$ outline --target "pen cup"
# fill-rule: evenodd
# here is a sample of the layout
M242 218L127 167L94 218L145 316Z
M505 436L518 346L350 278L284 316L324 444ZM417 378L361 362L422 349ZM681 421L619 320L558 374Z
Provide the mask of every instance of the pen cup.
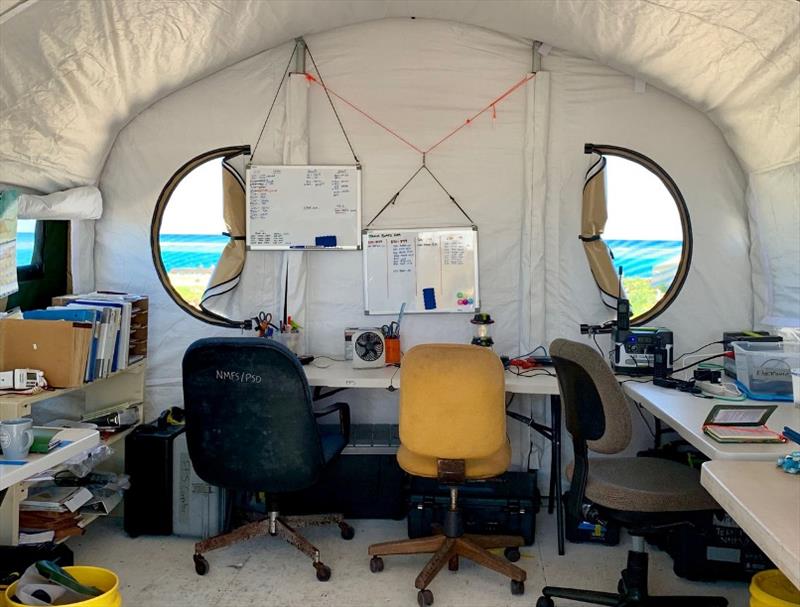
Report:
M386 364L391 365L400 363L401 356L400 337L385 337L385 358Z

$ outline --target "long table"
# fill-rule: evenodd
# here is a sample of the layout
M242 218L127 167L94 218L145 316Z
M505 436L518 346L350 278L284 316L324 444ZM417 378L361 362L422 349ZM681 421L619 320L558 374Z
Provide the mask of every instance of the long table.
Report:
M715 460L702 464L701 483L720 505L767 555L795 586L800 588L800 475L791 475L784 472L772 462L758 461ZM784 446L784 451L790 450Z
M656 417L666 423L692 445L710 459L767 460L773 461L779 456L793 449L785 444L755 443L742 444L720 443L703 433L703 425L712 408L723 401L701 398L688 393L655 386L650 382L624 381L623 388L628 396ZM785 425L800 430L800 408L794 406L790 403L781 403L767 421L767 426L777 432L781 432ZM724 404L758 405L775 404L749 400Z
M505 391L514 394L541 395L550 397L551 422L549 426L532 420L524 420L531 428L549 440L551 444L551 463L550 486L548 501L548 511L552 514L555 510L557 521L558 550L560 555L564 555L564 514L561 499L563 492L561 462L561 408L558 384L553 369L546 370L533 370L523 374L517 374L509 371L505 373ZM353 369L352 362L319 357L304 367L309 385L315 388L315 398L324 398L344 389L386 389L391 391L401 388L401 375L399 367L384 367L369 369ZM512 417L521 421L524 417L509 411Z

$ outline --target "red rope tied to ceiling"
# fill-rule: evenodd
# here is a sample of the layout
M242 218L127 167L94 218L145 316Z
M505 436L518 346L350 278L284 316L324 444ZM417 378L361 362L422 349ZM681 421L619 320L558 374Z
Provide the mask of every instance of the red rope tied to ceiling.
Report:
M491 109L493 119L496 118L496 106L536 76L534 74L527 74L503 93L474 115L468 118L460 125L447 134L427 149L423 150L409 141L356 105L340 95L311 74L307 73L305 75L308 82L316 84L366 118L420 154L424 156L446 141L486 112Z

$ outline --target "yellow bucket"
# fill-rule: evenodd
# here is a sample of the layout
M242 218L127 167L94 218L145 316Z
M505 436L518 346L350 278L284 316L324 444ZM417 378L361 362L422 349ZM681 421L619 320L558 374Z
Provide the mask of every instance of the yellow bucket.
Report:
M93 586L105 592L101 595L81 602L69 604L73 607L122 607L122 598L119 592L119 580L116 574L109 570L97 567L83 566L69 566L63 568L83 584ZM27 607L12 600L18 581L6 588L5 597L5 606L10 607Z
M754 575L749 588L750 592L750 607L800 607L800 592L777 568L760 572Z

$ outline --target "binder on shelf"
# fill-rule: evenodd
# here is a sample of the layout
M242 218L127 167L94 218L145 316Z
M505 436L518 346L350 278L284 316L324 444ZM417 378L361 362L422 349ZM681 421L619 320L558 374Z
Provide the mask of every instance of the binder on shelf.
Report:
M79 301L84 305L92 305L117 308L120 313L119 333L115 335L115 340L111 357L111 371L120 370L143 359L146 355L147 349L148 297L142 295L107 291L97 291L87 294L64 295L52 299L53 306L77 305Z

